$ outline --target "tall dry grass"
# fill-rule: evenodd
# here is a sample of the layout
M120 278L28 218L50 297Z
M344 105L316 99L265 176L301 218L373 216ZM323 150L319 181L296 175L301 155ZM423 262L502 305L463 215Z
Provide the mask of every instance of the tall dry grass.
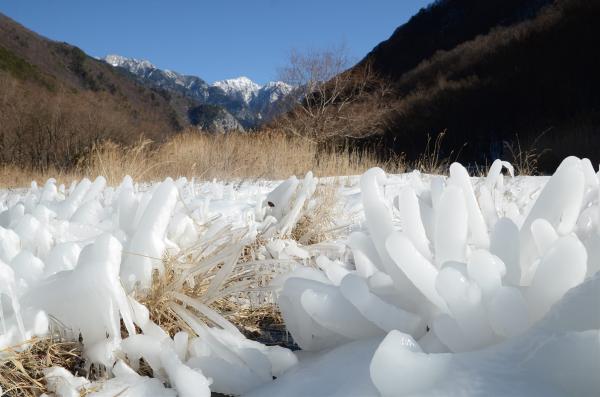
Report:
M202 180L223 179L283 179L293 175L303 175L310 170L318 176L357 175L376 165L392 173L404 172L407 167L400 157L383 162L377 159L374 151L348 148L326 149L306 139L273 132L249 133L233 133L222 135L189 132L175 136L163 144L154 144L147 139L129 147L107 142L95 146L73 169L63 170L52 168L39 172L8 165L0 166L0 187L19 187L28 186L32 180L43 181L49 177L54 177L60 182L66 182L86 176L91 178L101 175L107 178L109 184L118 184L126 174L139 181L157 181L169 176L175 178L183 176Z
M43 171L18 166L11 164L0 164L0 189L5 188L16 188L29 187L32 181L43 182L50 178L54 178L61 183L65 183L80 179L82 177L82 173L71 170L65 170L54 167L50 167Z
M294 175L302 175L309 171L321 176L346 175L359 174L374 166L384 166L392 173L404 169L403 165L390 161L385 164L378 160L373 152L347 148L339 150L328 150L311 141L298 137L293 137L273 132L244 134L237 133L221 135L190 133L178 135L154 151L150 151L146 157L148 164L141 172L140 178L161 179L166 176L192 176L204 179L237 178L249 179L256 178L281 179ZM109 152L96 151L94 154L98 160Z

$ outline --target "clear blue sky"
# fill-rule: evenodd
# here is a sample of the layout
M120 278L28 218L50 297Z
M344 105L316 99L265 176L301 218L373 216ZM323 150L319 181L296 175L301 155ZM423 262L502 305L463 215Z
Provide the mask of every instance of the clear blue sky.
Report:
M344 43L352 57L359 60L378 43L388 38L396 27L403 23L432 0L163 0L0 0L0 11L29 28L49 38L74 44L93 56L103 56L110 53L149 60L159 67L199 76L209 82L244 75L260 83L264 83L277 77L277 70L285 64L291 49L315 49L332 47Z

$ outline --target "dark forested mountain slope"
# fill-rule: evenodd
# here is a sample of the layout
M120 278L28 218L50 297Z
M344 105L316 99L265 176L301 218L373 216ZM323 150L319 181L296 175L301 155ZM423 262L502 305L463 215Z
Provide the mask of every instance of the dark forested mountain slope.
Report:
M548 1L501 0L448 0L437 2L422 10L407 23L396 30L390 39L377 46L360 64L370 63L375 71L391 81L394 93L386 120L387 126L384 135L368 139L378 141L384 151L391 149L414 157L424 149L428 136L447 131L443 150L445 154L461 152L461 161L484 163L498 157L510 158L506 143L519 139L522 149L534 148L543 154L540 165L544 170L551 170L559 159L569 154L589 157L598 164L600 153L596 149L600 143L600 23L600 2L585 0L557 0L548 5Z
M381 74L397 78L437 52L443 50L449 50L466 41L480 35L489 33L493 28L510 25L535 16L542 6L549 4L551 0L439 0L434 2L426 8L422 9L405 24L396 29L390 38L376 46L366 57L363 61L369 60Z

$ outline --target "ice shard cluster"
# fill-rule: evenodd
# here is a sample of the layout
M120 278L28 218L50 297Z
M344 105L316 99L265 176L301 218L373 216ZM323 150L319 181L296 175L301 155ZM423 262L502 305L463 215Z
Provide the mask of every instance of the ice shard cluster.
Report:
M353 372L358 364L349 364L349 352L379 341L364 358L370 366L352 379L363 384L360 394L377 396L430 395L597 395L600 391L600 278L597 273L600 263L599 179L588 159L566 158L549 179L541 177L513 177L511 164L494 161L486 178L471 178L463 165L452 163L448 177L414 174L399 181L377 167L361 175L360 184L364 221L348 236L346 256L318 258L315 268L301 268L282 278L279 303L288 328L299 346L319 356L325 353L340 371ZM289 397L311 392L310 385L287 376L253 395L275 395L285 385ZM314 376L327 383L324 369L314 363ZM331 389L321 395L354 395L352 391ZM297 370L297 376L311 376L310 365Z
M596 396L600 394L600 187L597 172L587 159L566 158L551 177L513 176L512 166L504 161L493 162L486 177L471 177L463 165L452 163L447 176L412 173L391 176L376 167L337 186L336 225L348 225L337 238L315 244L291 238L299 220L322 204L314 195L320 184L336 185L336 179L317 179L312 175L275 182L200 182L169 178L160 183L140 184L126 176L118 187L108 186L104 177L61 185L54 179L26 189L0 190L0 348L26 349L28 340L61 331L83 341L85 363L106 367L107 378L94 382L56 366L45 371L46 388L57 396L209 396L213 393L253 396L477 396ZM236 302L245 309L257 295L262 301L276 289L276 301L299 352L250 340L211 306L219 297L259 285L252 294ZM165 295L170 309L186 327L170 334L156 322L143 298L152 292L156 277L170 274L178 266ZM184 284L193 289L205 273L208 278L201 300L185 294ZM240 261L240 255L249 244L257 248L254 257ZM152 377L140 374L141 359L152 372ZM273 278L270 287L260 283Z
M248 339L232 324L204 302L181 293L183 283L193 283L196 276L213 268L219 268L203 296L212 302L232 289L223 292L223 285L236 264L243 246L270 228L275 236L282 236L293 224L298 215L293 196L278 198L280 206L275 216L263 200L276 184L251 185L235 190L231 184L212 182L200 184L182 179L175 181L169 178L158 184L138 185L127 176L118 187L107 186L105 178L99 177L92 182L86 178L67 187L51 179L41 188L34 182L29 189L0 190L0 349L16 346L25 350L30 339L49 335L57 330L75 340L81 339L87 367L94 363L107 369L109 380L97 385L71 374L63 368L48 369L46 376L49 390L60 396L87 394L108 395L145 396L151 395L210 396L211 391L239 395L274 378L298 361L289 350L276 346L267 346ZM172 337L150 318L149 309L137 300L151 289L154 275L165 275L165 255L175 257L183 253L189 260L169 296L175 303L172 308L191 332L179 332ZM309 174L302 182L296 181L293 188L298 189L303 201L309 200L316 183ZM138 375L137 371L141 358L152 368L153 378Z

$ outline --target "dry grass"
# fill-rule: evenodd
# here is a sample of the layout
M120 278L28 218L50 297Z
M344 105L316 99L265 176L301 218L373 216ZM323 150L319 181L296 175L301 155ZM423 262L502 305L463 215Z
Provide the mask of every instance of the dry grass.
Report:
M80 174L75 172L68 172L54 168L51 168L43 172L11 165L0 165L0 188L10 188L29 187L32 181L43 182L50 178L55 178L60 183L68 183L74 180L82 178Z
M154 154L151 140L141 140L133 146L121 146L109 141L94 146L89 154L80 161L78 168L79 174L94 177L100 175L104 176L108 182L114 185L120 183L124 176L127 175L133 176L135 180L144 181L146 176L150 176L155 168L164 167L164 164L152 162Z
M64 184L76 179L103 175L111 185L118 184L126 174L138 181L163 180L166 176L205 179L284 179L291 175L302 175L311 170L318 176L356 175L376 166L395 173L406 171L401 157L381 163L372 152L349 149L332 151L319 148L316 143L300 138L269 132L257 134L212 135L195 133L182 134L159 146L145 139L128 148L109 142L95 146L75 169L67 171L51 168L42 173L13 166L0 166L0 187L26 187L35 179L40 183L51 177ZM267 242L260 236L251 241L246 240L246 230L232 230L228 225L208 236L206 231L213 225L207 224L198 242L192 247L176 255L163 257L164 273L154 273L152 286L149 290L139 292L136 298L149 309L151 320L172 336L181 330L197 336L198 324L216 325L225 328L235 326L245 334L267 343L280 343L287 334L280 314L267 287L269 282L285 264L280 260L257 260L256 251ZM45 367L60 366L72 371L82 362L80 344L46 338L26 342L30 348L20 352L17 348L3 351L0 372L0 385L7 396L37 396L47 391L42 372ZM331 237L335 233L336 191L341 181L335 179L330 183L318 186L310 208L305 208L290 236L302 244L314 244Z
M506 150L510 155L512 164L515 168L517 175L535 175L539 174L539 167L538 169L540 158L550 149L545 149L541 151L537 149L537 142L550 130L546 130L537 136L532 143L526 146L522 143L517 134L513 142L505 142L504 145Z
M258 307L241 308L235 311L235 315L229 318L242 332L247 338L258 341L267 345L280 345L290 348L295 348L294 343L288 332L279 308L276 304L264 304Z
M233 229L226 224L215 231L215 223L210 223L201 226L201 237L195 245L175 255L165 255L163 259L164 270L161 274L154 272L151 289L137 293L136 299L148 308L151 320L171 336L182 330L198 337L198 324L206 324L225 328L234 326L246 335L266 343L290 343L283 321L268 287L268 283L277 273L282 260L257 259L257 253L266 242L261 235L249 240L246 229ZM2 352L5 356L0 373L0 384L8 396L36 396L47 391L43 377L43 369L53 366L61 366L72 371L82 361L80 343L60 342L49 339L29 341L30 348L20 352L16 349ZM335 197L340 181L334 180L328 184L319 186L314 195L315 206L306 211L292 232L303 245L324 240L329 233L334 219ZM130 173L139 176L148 170L145 166L150 156L156 155L147 142L142 142L134 148L124 149L114 145L106 145L95 150L96 158L86 165L117 181L121 176L113 173L116 169L110 165L118 164ZM143 365L141 371L148 371Z
M309 171L320 176L359 174L373 166L381 164L372 152L347 149L335 152L319 150L318 145L305 139L272 132L237 134L218 135L191 133L179 135L160 147L149 156L149 166L160 165L141 176L145 178L161 179L167 176L175 177L179 176L196 177L204 179L251 179L255 178L282 179L294 175L303 175Z
M304 206L301 216L291 232L291 238L304 245L315 244L334 237L338 229L335 222L337 218L339 208L337 207L338 200L337 193L339 186L339 181L336 180L331 183L318 185L312 200L307 200ZM315 204L313 208L307 208L311 203Z
M154 271L151 289L142 294L138 295L137 300L149 309L150 319L172 337L179 331L185 331L194 334L193 330L177 316L170 306L173 300L171 293L173 287L175 276L173 268L170 264L172 260L164 260L165 270L164 274L159 274L158 271Z
M28 186L32 180L45 181L49 176L66 183L84 176L91 178L101 175L105 176L110 184L118 184L125 175L130 175L137 181L152 181L161 180L168 176L176 178L182 176L204 180L221 179L283 179L293 175L304 175L308 170L319 176L353 175L360 174L372 167L379 166L390 172L397 173L405 170L405 164L399 159L391 159L385 162L379 161L374 153L368 150L351 149L327 150L321 148L315 143L305 139L272 132L250 133L234 133L219 135L191 132L175 136L166 143L157 145L145 140L133 146L127 147L108 142L96 146L81 160L76 168L69 171L50 169L42 173L13 166L1 166L0 187L19 187Z
M232 329L233 325L228 321L236 319L244 302L249 303L248 292L264 288L274 274L274 268L272 263L256 261L248 240L246 228L233 230L230 226L225 226L214 233L205 233L194 246L174 256L167 255L163 258L164 270L161 274L155 272L150 290L137 292L136 299L147 307L150 313L150 319L172 336L181 331L185 331L192 335L198 335L198 324L207 324Z
M82 366L82 346L79 342L68 341L54 337L32 339L24 342L20 345L11 347L0 351L0 386L3 391L3 396L26 397L34 397L48 392L44 378L43 369L59 366L73 372Z
M455 154L452 150L447 156L442 155L442 144L446 134L446 131L442 131L436 136L434 140L428 134L426 145L423 152L418 157L413 164L413 168L425 173L442 175L447 173L452 162L459 158L460 152Z

